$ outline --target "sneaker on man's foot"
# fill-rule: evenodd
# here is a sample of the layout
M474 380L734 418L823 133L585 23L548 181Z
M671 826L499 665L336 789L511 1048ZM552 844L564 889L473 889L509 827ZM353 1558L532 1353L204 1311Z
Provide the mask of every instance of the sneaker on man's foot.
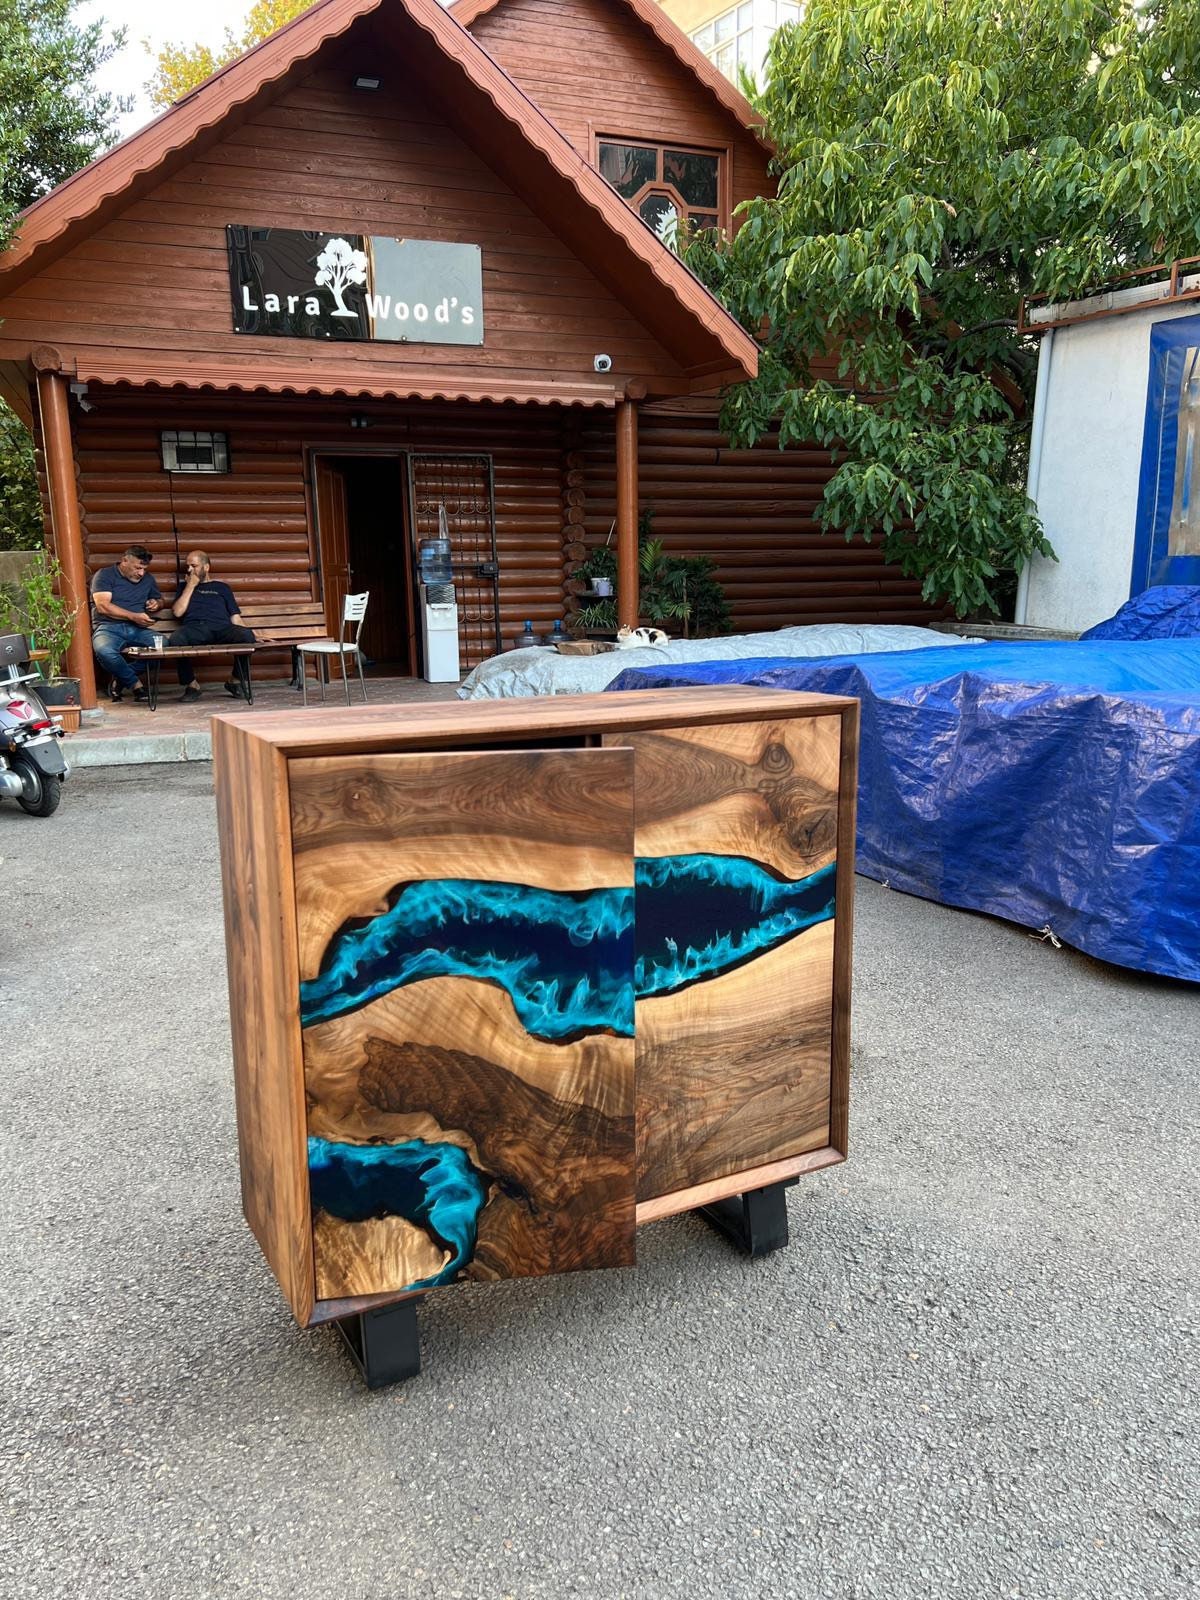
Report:
M133 688L131 692L131 697L136 703L148 700L148 690L141 684Z
M225 682L224 686L227 693L236 698L244 698L244 693L242 685L238 679L230 679Z
M121 703L123 696L123 686L114 679L109 686L109 698L112 703Z

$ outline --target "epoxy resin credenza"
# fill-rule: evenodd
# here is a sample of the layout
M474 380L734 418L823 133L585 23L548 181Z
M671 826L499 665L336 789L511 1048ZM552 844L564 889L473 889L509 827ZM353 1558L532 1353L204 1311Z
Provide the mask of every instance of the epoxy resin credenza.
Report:
M636 1224L755 1192L844 1159L846 1143L857 701L735 687L216 717L213 721L244 1213L300 1324L346 1319L461 1279L487 1280L634 1263Z

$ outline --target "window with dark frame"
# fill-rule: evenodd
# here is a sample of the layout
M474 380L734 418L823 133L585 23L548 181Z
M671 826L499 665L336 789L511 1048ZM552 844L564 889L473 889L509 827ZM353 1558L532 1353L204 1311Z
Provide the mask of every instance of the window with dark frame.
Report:
M722 154L678 145L606 138L597 141L598 171L657 234L670 244L680 222L693 231L718 228L722 223L721 186Z
M230 471L229 462L228 437L225 432L174 429L161 431L161 451L163 468L168 472L181 473L226 473Z

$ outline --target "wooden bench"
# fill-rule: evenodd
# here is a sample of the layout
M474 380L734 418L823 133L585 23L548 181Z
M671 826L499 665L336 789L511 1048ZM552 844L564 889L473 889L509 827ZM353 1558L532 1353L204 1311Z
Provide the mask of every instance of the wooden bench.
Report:
M238 611L244 625L257 636L252 644L225 644L170 646L170 635L186 621L166 615L152 624L153 631L164 635L166 641L162 649L128 647L121 652L131 660L148 663L147 684L149 709L156 710L162 661L225 655L234 656L236 674L242 684L248 704L253 702L250 668L251 657L261 651L278 651L291 648L292 678L295 683L304 669L296 647L302 643L329 638L323 603L317 600L246 603Z

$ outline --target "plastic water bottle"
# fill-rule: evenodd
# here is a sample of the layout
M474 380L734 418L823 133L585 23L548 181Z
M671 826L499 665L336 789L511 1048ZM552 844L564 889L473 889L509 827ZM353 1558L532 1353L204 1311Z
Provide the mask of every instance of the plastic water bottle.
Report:
M444 538L429 538L421 541L418 561L421 581L427 585L451 582L453 577L451 561L451 545L449 540Z
M524 630L518 642L520 647L533 647L537 645L538 641L533 629L531 620L527 619L524 624Z

